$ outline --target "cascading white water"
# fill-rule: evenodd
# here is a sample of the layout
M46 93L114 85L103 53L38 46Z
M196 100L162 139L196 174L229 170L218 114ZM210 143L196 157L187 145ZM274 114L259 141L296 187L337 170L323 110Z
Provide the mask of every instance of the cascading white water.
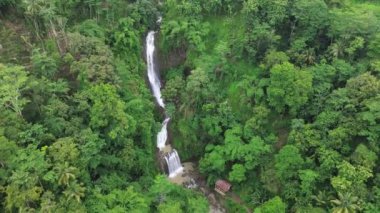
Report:
M168 167L169 177L174 177L183 171L183 168L181 164L179 156L176 150L174 148L173 151L169 153L165 156L165 159L167 163Z
M160 16L156 22L157 24L161 24L162 20L162 16L161 18Z
M166 118L162 124L162 127L160 132L158 133L157 138L157 147L161 150L165 147L168 136L167 127L168 123L170 120L170 118Z
M147 36L146 41L146 46L147 64L148 76L151 87L158 104L163 108L165 108L165 105L163 101L160 89L161 87L161 83L155 69L154 57L155 47L155 33L154 31L150 31Z
M165 106L160 89L161 89L161 84L160 79L157 73L154 60L155 46L155 31L150 31L147 36L146 41L146 47L147 67L148 77L153 93L158 104L165 110ZM181 164L179 156L176 150L173 150L164 157L168 165L169 177L174 177L182 172L183 168ZM160 131L157 136L157 147L161 150L165 148L167 139L168 139L168 135L167 126L170 120L170 117L166 117L166 118L162 124L162 127ZM157 24L161 22L162 18L161 17L157 20Z

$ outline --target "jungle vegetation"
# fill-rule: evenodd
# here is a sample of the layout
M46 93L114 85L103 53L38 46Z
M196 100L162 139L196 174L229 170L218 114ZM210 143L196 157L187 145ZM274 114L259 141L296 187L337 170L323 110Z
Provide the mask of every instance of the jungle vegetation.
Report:
M159 1L147 0L0 0L0 212L163 212L167 213L188 212L209 212L207 199L200 193L170 183L159 169L156 159L156 137L163 116L155 103L146 80L146 66L144 60L144 40L148 30L157 30L160 70L163 83L163 95L172 120L170 127L172 141L183 161L193 161L211 188L220 177L233 183L233 192L242 199L241 205L227 198L223 202L227 212L245 212L247 208L256 213L304 212L309 213L380 212L380 3L372 0L167 0ZM157 26L156 21L161 14L163 19L161 26Z

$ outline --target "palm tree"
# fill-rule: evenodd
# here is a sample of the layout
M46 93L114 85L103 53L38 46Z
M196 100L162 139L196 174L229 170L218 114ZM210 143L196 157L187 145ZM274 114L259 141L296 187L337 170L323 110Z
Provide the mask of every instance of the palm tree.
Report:
M50 1L44 0L23 0L23 4L25 9L25 13L26 17L30 18L30 19L32 22L35 29L36 36L41 42L42 40L41 34L42 30L40 25L42 25L40 23L43 17L43 14L46 9L49 2Z
M338 193L338 198L330 201L335 207L334 207L332 212L335 213L354 213L359 211L360 209L359 205L357 204L359 199L355 196L352 196L351 193L347 193L343 194L339 192Z
M79 185L75 180L75 182L71 182L64 191L63 194L67 197L67 201L72 200L70 199L75 199L78 203L82 200L80 199L86 195L84 194L86 189L81 182Z
M75 174L76 174L78 169L74 167L70 166L69 166L66 164L59 164L55 169L59 175L58 184L61 185L69 185L72 179L74 181L76 178Z
M333 60L334 59L338 58L344 55L345 45L343 41L339 40L338 41L330 45L330 48L329 46L328 50Z
M310 65L314 64L316 57L314 48L310 48L308 49L303 52L303 56L304 62Z
M327 207L329 201L331 197L330 195L325 192L327 191L320 191L319 190L318 195L312 195L312 199L315 200L318 206Z

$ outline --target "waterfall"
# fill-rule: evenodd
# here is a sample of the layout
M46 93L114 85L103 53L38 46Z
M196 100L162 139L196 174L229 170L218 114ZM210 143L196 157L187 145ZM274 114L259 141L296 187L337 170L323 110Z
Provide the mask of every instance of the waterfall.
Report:
M162 97L161 90L161 84L159 76L155 66L154 56L155 50L155 31L150 31L146 38L146 47L147 69L148 77L153 94L159 106L165 109L164 101ZM181 164L179 156L176 150L174 149L165 155L165 159L168 167L169 177L171 178L177 175L182 172L183 168ZM168 134L167 127L170 121L170 117L167 116L163 122L162 127L160 131L157 135L157 146L161 151L166 147L166 143L168 138ZM162 20L161 16L157 21L158 25Z
M150 31L147 36L146 40L146 44L147 64L147 68L149 81L154 95L158 104L163 108L165 108L165 105L163 101L160 89L161 87L161 83L159 77L156 72L154 59L155 45L155 33L154 31Z
M169 153L165 156L165 160L166 160L168 167L169 177L174 177L177 175L182 172L183 168L181 164L179 156L176 150L174 148L173 151Z
M160 132L158 133L157 138L157 146L161 151L164 148L168 137L167 125L170 120L170 118L166 118L162 124L162 127Z

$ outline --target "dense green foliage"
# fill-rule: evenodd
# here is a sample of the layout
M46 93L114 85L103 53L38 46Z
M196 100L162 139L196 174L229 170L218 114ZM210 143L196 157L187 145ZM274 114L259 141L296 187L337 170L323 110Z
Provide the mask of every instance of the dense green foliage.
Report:
M199 159L199 168L211 186L217 178L229 179L233 184L234 192L241 197L247 207L259 212L380 212L380 161L380 131L379 117L380 95L379 63L380 5L371 1L289 0L243 0L239 1L217 0L213 1L199 0L167 0L164 5L165 18L162 24L161 49L168 59L174 53L187 56L180 65L164 71L165 82L164 95L170 106L174 119L171 129L174 133L174 143L182 157L189 159ZM238 211L235 206L228 205L231 212Z
M8 1L0 1L1 12L0 21L0 194L0 212L170 212L165 209L176 207L176 212L205 212L209 208L206 199L198 194L171 183L158 172L156 161L155 135L160 127L160 118L145 80L146 67L141 56L145 33L154 24L157 17L157 5L150 1L88 1L38 0Z
M171 118L170 130L173 140L173 146L177 148L182 159L194 161L211 187L218 178L226 179L232 182L234 195L239 197L239 203L228 197L222 202L229 212L240 212L250 209L257 213L306 212L358 212L377 213L380 209L380 4L369 0L166 0L161 3L151 0L0 0L0 212L208 212L208 203L201 194L172 184L157 170L155 140L162 118L146 83L146 67L143 59L144 37L149 29L158 29L156 22L159 13L163 15L158 44L162 79L164 83L163 94Z

